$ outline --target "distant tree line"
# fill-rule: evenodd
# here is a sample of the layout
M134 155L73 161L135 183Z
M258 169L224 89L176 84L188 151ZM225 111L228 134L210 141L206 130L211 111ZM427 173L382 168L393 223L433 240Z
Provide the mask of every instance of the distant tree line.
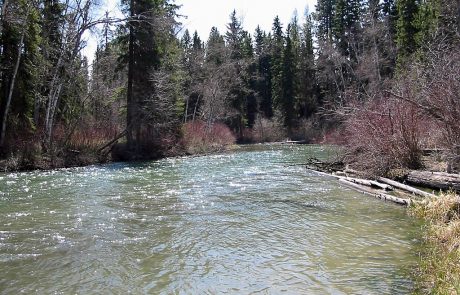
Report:
M108 15L95 18L96 4L93 0L2 0L1 4L0 85L0 149L4 157L18 150L32 148L37 152L53 155L70 150L92 149L100 152L111 149L117 140L126 142L123 152L133 157L142 154L155 157L180 142L185 124L201 120L209 131L216 122L226 124L241 141L251 140L251 132L263 132L268 122L282 129L286 137L298 138L302 129L337 127L361 103L373 100L393 85L396 78L402 76L414 61L427 62L429 45L442 41L451 45L458 41L459 6L456 0L367 0L318 0L314 14L307 12L300 18L295 12L289 24L282 24L278 17L274 17L272 29L267 32L258 27L251 33L245 30L235 11L231 12L226 32L220 33L216 27L212 28L206 42L196 32L182 31L176 14L178 7L169 0L122 0L124 19L114 19ZM89 65L82 53L85 32L99 31L99 41L93 64Z

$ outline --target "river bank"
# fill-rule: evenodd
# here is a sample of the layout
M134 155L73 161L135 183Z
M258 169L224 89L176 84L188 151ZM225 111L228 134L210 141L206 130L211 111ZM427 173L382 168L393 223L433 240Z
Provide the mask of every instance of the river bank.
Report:
M424 220L425 224L423 230L423 245L420 258L420 262L416 274L417 287L415 291L416 294L460 294L460 253L459 249L460 243L460 209L459 196L451 192L452 193L443 193L439 196L422 203L417 204L409 209L409 214Z

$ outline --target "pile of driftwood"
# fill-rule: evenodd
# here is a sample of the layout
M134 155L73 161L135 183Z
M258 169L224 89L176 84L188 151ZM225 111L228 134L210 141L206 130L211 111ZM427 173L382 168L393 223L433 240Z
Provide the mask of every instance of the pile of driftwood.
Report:
M436 197L435 194L407 185L411 184L426 188L441 190L453 190L460 191L460 175L441 172L417 171L409 171L405 178L405 184L387 178L379 177L372 179L367 179L362 177L363 174L358 171L346 168L342 161L329 162L321 161L315 158L310 158L307 163L307 169L313 170L318 173L323 174L337 178L340 182L365 194L369 195L398 204L407 206L414 202L418 202L425 198Z

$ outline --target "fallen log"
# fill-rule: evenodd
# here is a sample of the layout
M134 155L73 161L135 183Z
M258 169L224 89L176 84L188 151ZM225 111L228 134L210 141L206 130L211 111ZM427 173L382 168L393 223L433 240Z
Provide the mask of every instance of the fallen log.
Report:
M412 194L424 197L436 197L434 194L426 192L416 188L403 184L399 182L388 179L386 178L380 177L379 176L378 181L388 184L392 186L400 189L406 191L411 192Z
M388 191L392 191L393 189L394 188L390 185L371 180L356 178L347 177L343 179L359 184L375 188L382 189Z
M407 206L411 204L412 200L410 199L406 199L400 198L383 193L376 191L373 190L364 186L347 180L343 178L342 177L339 181L344 184L359 191L363 193L383 200L390 201L397 204Z
M313 157L312 157L308 159L306 164L307 168L315 167L317 169L311 169L313 170L317 170L325 172L330 172L339 171L343 170L345 164L341 161L323 161Z
M437 189L447 190L452 189L460 193L460 174L453 174L442 172L438 172L422 171L414 170L409 172L406 179L407 182L412 184L430 188Z

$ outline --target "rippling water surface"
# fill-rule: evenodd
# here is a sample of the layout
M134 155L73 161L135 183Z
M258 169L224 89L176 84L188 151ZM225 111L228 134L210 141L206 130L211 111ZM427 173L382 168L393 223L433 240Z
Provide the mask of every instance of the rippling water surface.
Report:
M43 172L0 174L0 292L6 294L38 292L44 294L59 293L98 294L102 293L197 294L405 294L411 291L410 269L416 262L417 226L400 207L364 196L341 186L337 181L308 171L300 165L309 156L324 157L333 152L328 148L319 146L291 146L261 145L245 147L231 153L201 157L181 158L134 164L117 164Z

